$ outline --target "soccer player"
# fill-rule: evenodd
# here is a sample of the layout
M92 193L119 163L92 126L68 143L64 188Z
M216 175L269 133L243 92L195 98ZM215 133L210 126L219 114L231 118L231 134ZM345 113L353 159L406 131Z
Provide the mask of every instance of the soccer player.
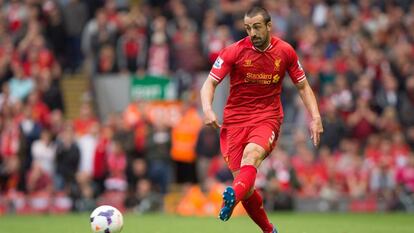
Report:
M303 101L312 118L310 125L311 137L315 146L319 145L320 135L323 131L320 115L315 97L293 48L286 42L271 35L272 24L270 16L264 8L254 7L244 15L244 23L248 36L225 48L221 51L200 91L205 124L220 129L220 143L223 156L234 177L233 184L225 189L223 193L223 204L218 217L223 221L228 221L237 203L241 202L252 220L266 233L277 233L276 229L269 221L262 204L262 197L254 188L257 169L262 162L275 146L283 118L283 112L280 97L283 77L287 71L291 79L296 86ZM216 114L211 108L216 87L228 73L230 76L230 94L224 110L224 117L223 126L219 125Z

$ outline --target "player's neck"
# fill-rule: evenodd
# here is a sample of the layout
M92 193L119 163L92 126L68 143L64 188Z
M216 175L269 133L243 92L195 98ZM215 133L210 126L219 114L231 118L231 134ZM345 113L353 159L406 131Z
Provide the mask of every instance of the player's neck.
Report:
M265 42L262 46L258 47L254 46L256 50L257 49L259 51L263 52L267 50L270 46L270 37L269 37L266 42L266 44Z

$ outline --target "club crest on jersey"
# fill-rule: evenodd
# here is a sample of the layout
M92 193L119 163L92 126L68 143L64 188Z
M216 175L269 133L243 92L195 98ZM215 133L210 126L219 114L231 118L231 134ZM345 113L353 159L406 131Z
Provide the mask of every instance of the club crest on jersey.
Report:
M276 59L275 59L274 63L274 67L275 71L279 71L280 67L281 60L282 59L278 58Z
M222 59L219 57L217 57L217 58L213 66L213 67L217 69L221 69L222 64L224 63L223 59Z
M244 61L243 66L246 67L253 67L252 61L249 59L245 60Z

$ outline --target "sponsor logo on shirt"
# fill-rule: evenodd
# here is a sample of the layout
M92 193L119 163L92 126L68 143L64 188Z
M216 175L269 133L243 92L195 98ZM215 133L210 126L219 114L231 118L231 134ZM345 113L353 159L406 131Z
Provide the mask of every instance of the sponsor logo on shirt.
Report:
M252 61L249 59L245 60L244 61L243 66L246 67L253 67Z
M245 83L250 83L265 84L270 85L268 84L276 83L279 81L280 77L278 74L275 75L263 73L251 73L249 72L246 74Z
M272 83L277 83L278 82L280 78L279 74L277 74L273 76Z
M217 69L221 69L222 64L224 63L223 59L222 59L219 57L217 57L217 58L213 66L213 67Z

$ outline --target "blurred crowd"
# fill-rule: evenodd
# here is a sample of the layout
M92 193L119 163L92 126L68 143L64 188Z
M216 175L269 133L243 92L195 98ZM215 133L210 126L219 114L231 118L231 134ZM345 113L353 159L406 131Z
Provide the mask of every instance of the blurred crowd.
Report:
M264 162L259 172L256 186L264 193L266 209L292 209L297 198L312 198L326 200L328 209L335 209L342 200L374 200L382 202L385 210L414 209L414 0L338 0L278 0L211 0L0 0L0 213L10 211L89 210L101 202L112 201L139 212L162 209L167 195L172 192L194 190L188 186L199 185L201 195L217 188L216 184L225 184L233 180L220 154L218 131L203 127L197 96L199 85L196 76L209 70L221 49L244 36L243 13L251 6L261 4L271 13L273 33L287 41L296 49L309 81L317 95L324 124L324 131L319 148L315 149L310 142L307 127L309 118L290 80L284 82L282 101L284 105L285 119L278 146ZM84 73L91 79L101 74L147 74L167 77L179 83L177 91L183 103L180 121L172 126L161 120L152 122L146 118L144 101L133 102L124 112L112 114L101 120L96 116L93 95L80 106L80 114L73 120L66 119L60 83L64 74Z

